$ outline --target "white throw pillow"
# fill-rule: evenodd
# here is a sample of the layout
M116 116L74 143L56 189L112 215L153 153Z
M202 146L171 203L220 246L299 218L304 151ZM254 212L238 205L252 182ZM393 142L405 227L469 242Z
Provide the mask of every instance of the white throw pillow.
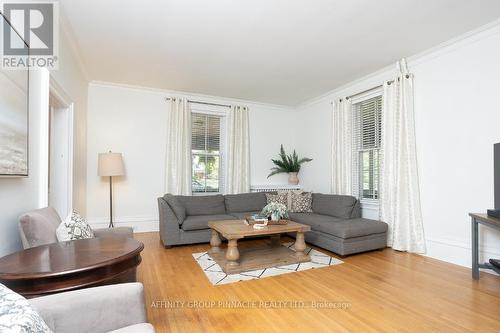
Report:
M62 222L56 230L56 234L58 241L66 241L73 240L94 238L94 234L90 226L84 218L80 216L77 212L73 211L71 215Z
M0 283L0 332L25 332L48 333L52 332L39 314L34 310L26 299L3 285Z
M58 241L60 242L67 241L71 240L71 237L66 226L66 224L68 224L70 223L72 214L70 214L63 220L57 228L56 231L56 236Z

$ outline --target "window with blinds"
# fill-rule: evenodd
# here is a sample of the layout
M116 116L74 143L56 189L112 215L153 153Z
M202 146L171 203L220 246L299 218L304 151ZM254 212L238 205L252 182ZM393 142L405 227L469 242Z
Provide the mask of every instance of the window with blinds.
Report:
M221 117L213 115L194 113L192 115L192 193L200 193L209 192L214 193L221 192L222 185L221 148Z
M382 96L379 95L360 102L353 105L354 118L353 119L353 184L353 193L360 199L379 199L379 176L381 152L382 109Z

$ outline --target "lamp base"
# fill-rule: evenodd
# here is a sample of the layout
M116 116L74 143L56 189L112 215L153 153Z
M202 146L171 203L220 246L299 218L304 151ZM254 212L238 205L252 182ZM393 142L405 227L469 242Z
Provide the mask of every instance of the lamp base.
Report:
M109 176L109 190L110 196L109 200L110 206L110 222L108 228L114 228L113 219L113 191L112 176Z

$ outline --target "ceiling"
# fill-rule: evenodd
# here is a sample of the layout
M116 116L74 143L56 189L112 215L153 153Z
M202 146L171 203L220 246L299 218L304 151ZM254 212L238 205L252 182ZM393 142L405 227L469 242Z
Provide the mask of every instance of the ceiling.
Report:
M89 79L164 89L168 89L285 105L295 105L391 64L401 57L410 56L492 21L500 17L500 1L496 0L229 0L78 0L61 0L62 9L73 30Z

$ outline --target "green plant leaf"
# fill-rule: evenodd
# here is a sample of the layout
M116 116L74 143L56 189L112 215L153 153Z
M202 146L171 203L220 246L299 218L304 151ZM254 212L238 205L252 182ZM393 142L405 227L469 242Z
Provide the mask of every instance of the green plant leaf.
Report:
M309 158L303 158L299 159L298 155L294 149L291 155L287 155L282 143L280 146L279 159L270 159L276 167L272 168L268 178L273 175L280 173L300 172L301 167L302 163L313 161Z
M298 163L298 164L302 164L303 163L312 161L312 159L308 158L303 158L299 160Z

